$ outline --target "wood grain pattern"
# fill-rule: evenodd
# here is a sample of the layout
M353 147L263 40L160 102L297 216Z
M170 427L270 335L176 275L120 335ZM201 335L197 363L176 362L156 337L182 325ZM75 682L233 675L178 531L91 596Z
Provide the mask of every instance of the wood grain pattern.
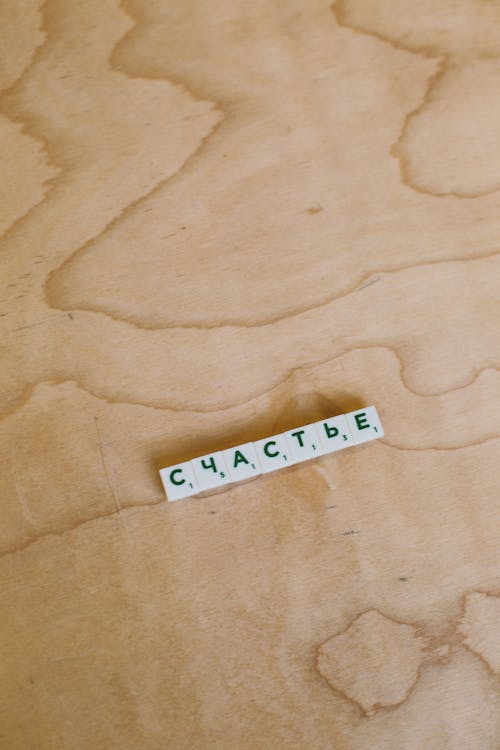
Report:
M327 750L498 750L500 733L500 584L498 483L500 396L500 148L500 8L484 0L360 0L267 2L158 0L4 0L0 7L0 189L2 366L0 440L2 523L0 542L1 669L0 746L10 750L276 748ZM382 441L259 478L202 499L167 505L157 474L158 467L372 403L379 409L387 436Z

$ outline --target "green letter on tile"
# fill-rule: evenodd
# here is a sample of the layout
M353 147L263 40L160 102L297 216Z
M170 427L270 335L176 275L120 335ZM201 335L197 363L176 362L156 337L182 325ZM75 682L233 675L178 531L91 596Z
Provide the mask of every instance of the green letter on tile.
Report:
M248 464L249 462L242 452L238 450L236 450L234 456L234 468L236 468L239 463L244 463Z
M180 479L182 480L178 481L174 479L174 475L178 473L182 473L182 469L178 468L170 472L169 478L170 478L171 483L178 486L184 484L186 480L184 479Z
M369 428L370 426L366 418L366 413L355 414L355 419L357 427L359 430Z
M210 469L210 468L215 472L217 472L217 468L213 456L209 458L208 465L207 465L204 458L201 460L201 464L204 469Z
M332 438L336 437L339 433L339 432L338 428L329 426L325 421L323 424L326 434L328 438Z

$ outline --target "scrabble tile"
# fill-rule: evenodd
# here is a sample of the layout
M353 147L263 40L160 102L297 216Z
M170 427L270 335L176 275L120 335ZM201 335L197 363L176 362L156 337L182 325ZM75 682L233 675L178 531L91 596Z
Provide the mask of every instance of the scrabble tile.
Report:
M345 415L341 415L317 422L315 426L320 438L324 453L331 453L351 446L355 444L350 431Z
M186 462L160 469L160 476L169 501L175 501L196 494L200 490L194 472L193 468L190 462Z
M357 444L383 437L384 433L376 408L373 406L363 408L346 414L347 421L354 440Z
M225 463L223 453L219 451L191 460L191 463L194 469L195 476L198 482L199 487L199 491L211 489L225 484L231 481L228 470Z
M320 440L314 424L310 424L305 426L293 429L285 433L288 441L291 456L294 462L301 462L324 454L325 452Z
M286 434L283 433L254 442L254 445L256 450L262 473L267 473L293 464L294 462L290 454Z
M260 464L257 455L256 450L253 443L249 442L244 444L236 446L230 449L223 451L224 460L232 482L240 481L261 474Z

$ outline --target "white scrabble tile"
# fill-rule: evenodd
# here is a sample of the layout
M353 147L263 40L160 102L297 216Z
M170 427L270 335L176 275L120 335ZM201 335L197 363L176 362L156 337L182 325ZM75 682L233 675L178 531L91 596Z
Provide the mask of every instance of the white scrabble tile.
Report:
M190 462L186 462L160 469L160 476L169 501L175 501L196 494L200 490L194 472L193 468Z
M262 473L267 473L293 464L294 462L289 450L286 434L282 433L254 442L254 444Z
M225 484L231 481L228 470L225 463L223 454L220 450L219 451L196 458L191 461L199 487L199 491L211 489Z
M346 415L349 427L355 443L359 444L379 438L383 437L384 433L376 408L373 406L368 407L351 412Z
M224 460L232 482L240 481L262 473L254 444L250 442L223 451Z
M320 440L314 424L310 424L305 426L293 429L285 433L287 438L291 455L294 462L301 462L324 454L325 452Z
M317 422L315 426L320 438L324 453L331 453L351 446L355 444L350 431L345 415L341 415Z

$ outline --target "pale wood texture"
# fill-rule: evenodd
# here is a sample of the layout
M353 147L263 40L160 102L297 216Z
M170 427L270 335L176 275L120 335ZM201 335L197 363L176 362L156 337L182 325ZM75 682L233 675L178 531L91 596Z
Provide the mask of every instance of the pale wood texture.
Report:
M2 347L0 436L2 517L0 576L1 669L0 744L8 750L206 750L268 750L497 750L500 746L500 512L498 487L500 398L500 4L483 0L341 0L333 7L323 0L83 0L5 0L0 4L1 306ZM157 467L372 403L379 407L386 439L231 488L201 500L166 504Z

